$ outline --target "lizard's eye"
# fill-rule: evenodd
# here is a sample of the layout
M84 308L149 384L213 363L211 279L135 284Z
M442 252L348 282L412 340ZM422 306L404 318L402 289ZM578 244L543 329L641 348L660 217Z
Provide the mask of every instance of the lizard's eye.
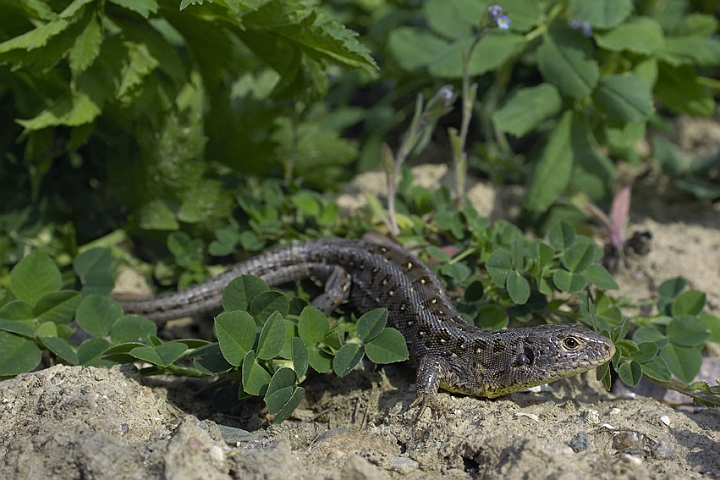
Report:
M577 348L580 344L579 343L575 338L571 337L567 337L564 341L564 345L569 349L573 349Z

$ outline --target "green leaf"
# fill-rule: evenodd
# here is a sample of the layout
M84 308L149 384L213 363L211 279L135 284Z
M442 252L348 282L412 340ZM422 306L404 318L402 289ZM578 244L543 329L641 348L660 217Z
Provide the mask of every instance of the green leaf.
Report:
M41 358L41 354L40 350L35 343L7 332L2 331L0 334L0 376L12 376L31 371L39 365Z
M242 379L244 391L250 395L259 396L264 395L271 379L270 374L255 361L255 353L251 351L245 355L242 364Z
M114 323L123 313L122 308L118 302L108 297L100 295L88 295L77 308L76 315L76 319L79 326L89 333L96 337L103 337L109 334Z
M296 387L294 390L292 395L283 408L278 412L276 416L273 420L273 423L279 423L283 421L288 418L292 413L300 404L304 396L305 390L301 387Z
M259 294L250 302L249 313L260 323L265 322L274 312L278 312L283 316L287 315L289 308L289 301L283 293L278 291L267 291Z
M669 65L664 62L660 62L658 79L653 92L662 100L665 105L677 111L686 113L693 116L708 116L715 110L715 101L704 86L700 85L695 69L689 65L682 65L675 67Z
M598 87L594 94L596 104L601 106L608 116L608 121L613 125L623 126L630 122L637 122L646 120L653 112L654 108L650 89L640 76L632 74L622 75L605 75L600 78Z
M139 216L140 220L139 225L141 229L146 230L175 231L179 229L180 225L177 220L175 215L165 202L159 199L155 199L147 203L141 208Z
M267 388L264 398L266 404L270 415L275 415L285 406L290 399L294 391L296 379L295 372L289 368L280 368L273 376Z
M571 145L571 140L572 111L567 111L563 116L551 134L547 145L539 162L536 166L533 175L524 203L525 207L532 211L539 212L545 212L565 190L570 180L573 163L573 153Z
M642 364L643 373L647 376L654 379L667 382L671 380L671 373L667 363L663 358L658 356L648 362Z
M558 269L553 274L553 282L560 291L567 293L577 293L587 286L588 280L581 274Z
M308 350L301 338L297 337L293 337L291 341L292 349L292 355L293 365L297 378L300 379L306 375L308 367Z
M720 319L714 316L710 315L705 315L700 317L700 320L704 322L708 327L710 329L711 335L707 340L711 342L720 343ZM0 325L0 329L2 329L1 323Z
M239 366L245 356L254 347L256 336L256 323L252 316L244 311L234 311L220 314L215 319L215 325L220 348L225 359L233 366Z
M257 277L249 275L241 275L231 281L227 286L223 292L222 299L223 308L227 311L247 311L252 300L258 295L269 290L267 283L263 280Z
M670 370L677 378L686 383L690 383L699 372L702 364L702 356L698 349L696 348L678 346L671 343L661 350L660 355L667 363Z
M682 277L675 277L670 279L663 282L658 289L659 294L663 297L671 298L672 299L679 295L685 288L687 285L687 281Z
M464 293L463 298L465 302L473 303L478 302L483 299L484 293L484 287L481 281L475 280L467 286Z
M667 38L661 50L658 54L659 58L673 65L688 64L693 64L701 66L714 66L720 64L720 42L713 38L702 37L698 36L687 36L683 37L671 37Z
M499 286L505 286L508 275L513 271L512 258L510 252L503 248L497 248L490 256L486 262L485 267L495 283Z
M259 337L257 351L257 358L267 360L274 358L281 352L285 344L286 334L286 329L283 315L276 311L268 318L264 325Z
M674 149L669 141L660 136L653 137L653 154L662 168L664 172L671 176L678 176L684 171L684 162L679 153ZM662 295L664 296L675 297L685 287L686 283L683 283L682 287L676 292L671 295ZM675 280L684 280L679 277L678 276ZM664 282L664 284L673 280L669 281Z
M576 273L581 272L587 268L591 264L594 259L594 250L589 242L577 242L565 251L561 258L562 265L571 272Z
M510 321L505 310L496 305L488 305L480 310L479 316L479 320L482 327L488 329L501 329L506 327Z
M671 311L673 316L694 315L700 314L705 306L706 302L706 296L704 292L693 290L684 292L677 297L673 303Z
M631 356L633 360L639 363L645 363L650 361L656 357L659 349L656 343L652 342L643 342L638 345L638 350L631 353Z
M590 93L598 83L599 71L597 63L592 57L588 40L584 38L580 32L565 27L553 28L549 33L544 35L542 43L538 50L538 67L544 79L558 86L561 92L577 99L581 99Z
M19 321L3 319L0 319L0 331L4 331L17 334L31 339L34 338L34 331L32 327L26 323Z
M62 358L72 365L77 365L79 362L78 356L69 343L64 339L54 336L50 336L48 337L39 337L39 339L47 348L58 356Z
M136 347L130 350L129 354L138 359L162 367L167 367L177 360L188 348L184 343L173 341L158 345L154 347Z
M621 380L625 383L630 386L634 386L638 384L642 377L643 369L639 363L635 361L630 362L621 364L618 369L618 374Z
M298 331L299 335L307 347L313 347L321 342L330 329L330 325L326 316L319 310L312 306L305 307L299 316Z
M388 312L386 308L378 308L370 311L362 315L357 321L356 330L356 334L361 341L366 343L374 338L381 333L387 324Z
M550 243L555 250L555 251L562 252L568 249L575 242L576 234L575 230L569 223L562 221L554 225L549 233L549 239Z
M104 33L99 19L94 15L87 24L82 32L78 35L72 48L69 50L68 61L73 76L76 77L90 66L95 60L100 52L100 46L104 37Z
M207 375L213 375L229 371L233 366L226 361L218 344L219 343L214 343L199 349L192 353L192 356L203 356L203 358L193 360L193 365L201 372Z
M77 354L78 364L85 366L108 366L113 363L106 360L101 360L101 357L106 350L110 347L110 343L103 339L97 338L91 338L82 343L77 349Z
M319 349L316 347L309 347L308 350L308 363L316 372L320 373L324 373L329 372L332 368L332 361L333 357L329 354L324 351Z
M637 328L633 335L633 339L636 343L641 344L644 342L652 342L657 344L661 348L665 346L668 341L666 337L656 328L651 326L645 326Z
M430 28L449 39L454 39L467 36L471 34L473 29L484 15L488 2L484 0L480 2L473 0L429 0L423 4L423 12Z
M140 342L144 343L148 341L148 337L157 334L157 325L153 322L144 317L136 315L123 315L114 322L111 328L110 335L112 344L117 344L131 342Z
M111 267L112 257L109 248L92 248L79 254L73 261L73 269L79 277L84 277L92 271L109 271Z
M667 336L671 343L684 347L693 347L701 345L710 337L710 332L706 323L690 315L684 315L678 318L674 318L667 326Z
M39 325L35 330L35 336L39 338L40 337L44 337L57 336L58 334L57 329L57 325L51 322L46 322Z
M348 343L338 350L335 355L333 361L333 368L335 372L339 377L343 377L353 370L357 364L361 361L364 355L364 350L360 344Z
M556 87L549 83L542 83L537 86L518 90L515 94L501 109L494 112L492 118L496 125L505 131L517 137L521 137L535 128L547 119L553 117L560 111L562 100Z
M73 291L59 291L49 293L38 300L33 310L33 315L42 322L50 321L59 324L69 324L74 318L76 310L82 299L78 293Z
M387 328L371 341L365 344L365 351L369 359L376 364L383 364L404 361L409 358L409 353L404 338L400 332L393 328Z
M27 321L34 322L34 316L32 307L26 303L18 300L14 301L11 301L0 308L0 319L4 319L18 321Z
M528 300L530 296L530 286L528 281L516 271L511 271L508 275L507 280L507 284L506 286L509 294L513 302L517 305L524 305Z
M158 9L158 4L156 0L110 0L111 2L133 11L139 14L143 17L147 19L150 13L157 13Z
M61 97L49 107L33 118L25 120L17 119L16 122L24 127L26 132L37 131L50 127L64 126L75 127L93 122L103 111L87 93L80 91L75 91L70 94L70 97Z
M633 10L633 6L631 0L570 0L570 7L578 18L588 22L594 27L604 29L615 27L624 21L630 14Z
M16 298L34 307L38 300L47 294L59 290L62 282L60 272L55 264L46 253L40 250L35 250L18 262L12 270L10 276L10 288Z
M617 52L625 50L632 52L646 55L650 55L663 47L665 41L662 28L656 20L648 17L636 17L621 25L603 34L596 35L595 39L599 47L609 50Z
M596 264L591 264L582 271L583 276L591 283L604 290L615 290L619 289L619 286L610 273L602 265Z

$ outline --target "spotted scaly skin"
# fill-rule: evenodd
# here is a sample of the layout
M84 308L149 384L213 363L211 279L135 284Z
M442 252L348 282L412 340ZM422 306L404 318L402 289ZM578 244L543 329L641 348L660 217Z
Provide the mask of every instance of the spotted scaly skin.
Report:
M437 395L438 388L457 393L492 398L578 374L608 362L616 351L613 343L603 336L576 325L546 325L495 331L482 329L466 322L446 295L442 284L426 265L398 246L346 239L328 239L296 244L265 253L236 265L223 274L174 294L146 300L121 302L126 313L140 314L157 321L202 314L220 307L222 291L230 281L240 275L251 274L261 277L271 286L311 276L326 280L326 291L312 303L328 314L345 299L349 299L359 314L380 307L388 308L388 324L400 331L417 366L417 397L411 406L438 408Z

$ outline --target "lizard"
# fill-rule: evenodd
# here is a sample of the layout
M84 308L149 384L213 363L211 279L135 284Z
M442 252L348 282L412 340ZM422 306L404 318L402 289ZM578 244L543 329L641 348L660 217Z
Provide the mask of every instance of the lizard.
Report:
M453 305L436 275L416 257L395 244L336 238L297 243L261 254L239 263L220 275L172 294L147 299L120 302L126 313L142 315L159 322L206 313L221 307L223 289L237 276L249 274L261 277L270 287L309 277L325 280L325 291L311 303L327 315L347 298L359 314L381 307L388 308L388 325L397 329L404 337L413 363L417 366L416 398L407 409L420 405L422 411L429 407L439 411L438 390L481 397L492 398L575 375L607 363L616 351L611 339L575 324L549 324L500 330L487 330L468 323Z

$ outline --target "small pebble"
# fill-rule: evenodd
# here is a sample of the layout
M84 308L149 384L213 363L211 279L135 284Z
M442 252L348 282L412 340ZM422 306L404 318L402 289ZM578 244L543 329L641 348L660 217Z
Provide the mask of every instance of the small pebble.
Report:
M390 470L394 471L402 475L407 475L412 472L419 468L419 463L409 458L405 457L396 457L394 460Z
M635 466L640 466L642 463L642 459L638 457L631 455L623 453L622 452L619 456L620 460L624 462L625 463Z
M215 463L219 464L223 464L225 461L225 455L222 448L216 445L212 447L211 448L209 452L211 458Z
M527 413L521 412L519 412L514 415L517 417L526 417L531 419L537 422L539 421L539 419L538 415Z
M576 434L567 444L576 452L584 451L589 449L591 445L591 441L587 434L581 431Z
M583 412L583 416L587 422L591 424L592 425L596 425L600 423L599 414L597 410L590 409Z
M665 441L660 440L651 451L652 455L656 458L665 459L671 459L675 457L675 450L673 445Z
M667 426L670 426L670 422L671 424L669 417L665 415L660 418L661 422Z
M608 413L610 415L616 415L620 413L621 413L621 411L620 409L615 407L616 408L612 408Z

